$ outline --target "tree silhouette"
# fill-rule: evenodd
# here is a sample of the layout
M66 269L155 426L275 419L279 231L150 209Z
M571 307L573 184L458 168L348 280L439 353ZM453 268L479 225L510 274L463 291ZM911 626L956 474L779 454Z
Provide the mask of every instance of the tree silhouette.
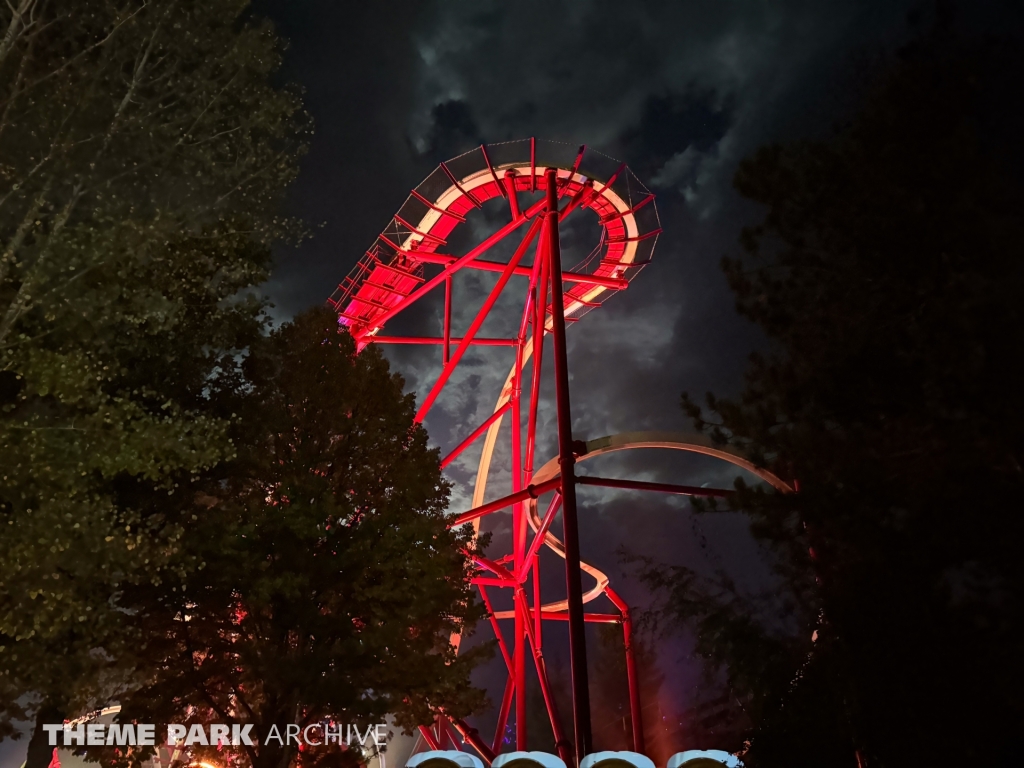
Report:
M698 626L701 653L724 668L752 717L751 746L744 758L750 765L834 766L991 763L1007 757L1024 718L1019 691L1024 682L1016 627L1022 626L1022 565L1016 549L1024 524L1018 511L1024 477L1020 350L1024 344L1024 263L1019 254L1024 235L1019 177L1004 170L1019 151L998 144L1010 115L1001 89L1021 72L1018 53L989 40L985 51L956 39L941 24L895 59L872 88L855 118L831 141L765 147L741 164L734 183L741 194L767 207L764 222L743 232L744 257L724 261L739 311L759 325L771 341L770 352L753 358L742 394L733 400L708 396L706 409L684 397L684 405L699 427L798 484L798 493L782 494L740 485L729 506L749 514L754 534L772 550L782 587L759 602L681 568L653 583L663 591L669 616Z
M353 756L335 748L297 750L265 741L270 729L328 721L371 726L390 714L405 728L426 722L440 710L457 719L480 707L484 694L469 684L469 671L491 648L486 644L457 656L448 640L453 632L469 631L482 612L469 583L475 546L470 529L450 530L445 512L450 486L441 478L438 451L427 447L426 431L413 421L415 401L375 347L356 354L352 337L338 329L336 316L326 309L306 312L254 347L244 366L250 386L231 405L238 414L232 434L239 455L196 483L188 528L175 557L183 575L126 589L123 602L145 643L136 653L136 675L146 683L123 698L122 721L249 723L264 745L229 751L236 764L272 768L296 759L302 768L330 766ZM223 762L227 755L213 747L193 754ZM138 756L121 756L125 766Z

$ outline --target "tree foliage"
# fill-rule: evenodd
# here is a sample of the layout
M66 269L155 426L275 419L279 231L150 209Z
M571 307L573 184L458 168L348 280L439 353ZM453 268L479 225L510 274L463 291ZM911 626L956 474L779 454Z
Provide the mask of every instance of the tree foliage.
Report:
M270 84L281 48L270 26L246 22L242 0L79 0L73 3L15 0L0 11L0 297L0 717L25 716L26 693L63 697L62 710L100 703L107 684L105 670L133 640L123 636L124 614L118 599L126 585L161 580L166 569L188 568L178 555L183 528L168 515L194 477L234 455L227 418L210 412L211 396L238 381L237 354L262 332L262 302L241 292L267 278L270 244L296 230L275 215L275 201L295 173L308 123L295 94Z
M468 631L481 612L469 585L475 545L470 528L450 529L445 511L450 487L440 474L438 450L428 448L425 430L414 422L415 401L374 346L357 355L352 337L338 330L334 314L314 309L278 330L252 351L244 366L250 388L234 406L239 416L230 433L239 453L195 484L195 503L181 523L190 530L176 556L184 576L126 588L122 603L149 642L138 651L139 675L146 683L124 700L121 719L148 722L251 723L264 746L235 751L236 764L270 768L289 764L296 752L265 741L271 727L332 721L370 726L390 714L405 728L428 721L440 709L455 718L466 716L482 703L482 693L469 685L469 672L488 645L456 657L451 633ZM298 766L341 765L340 750L307 750L298 755ZM209 756L223 763L227 755L211 747Z
M758 324L772 341L772 352L753 359L740 397L683 403L700 428L744 450L784 478L798 480L798 493L781 494L741 485L729 506L749 513L754 534L774 552L780 579L773 617L725 583L711 584L684 568L660 583L670 616L698 624L703 654L726 667L730 685L751 704L752 740L745 759L750 765L857 765L978 764L1005 756L1024 722L1019 692L1024 682L1018 650L1024 580L1017 544L1024 530L1019 508L1024 489L1020 349L1024 348L1024 264L1020 180L1004 172L1006 159L995 142L1007 114L993 72L1019 71L1018 58L998 49L983 54L948 37L939 29L903 53L873 87L856 117L831 141L765 147L741 164L734 183L741 194L768 207L764 222L742 234L746 257L724 262L741 313Z

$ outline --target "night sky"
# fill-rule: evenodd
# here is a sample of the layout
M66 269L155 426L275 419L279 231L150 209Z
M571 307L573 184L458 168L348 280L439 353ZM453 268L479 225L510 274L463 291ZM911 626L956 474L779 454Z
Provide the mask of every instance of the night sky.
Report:
M482 143L534 137L590 146L624 161L655 192L663 228L652 262L631 285L569 331L575 437L586 439L633 429L688 430L678 403L681 391L736 393L750 352L766 344L755 328L738 316L719 266L722 255L735 254L741 226L757 221L761 211L732 191L736 163L765 143L827 137L850 115L873 72L931 21L931 4L904 0L851 0L763 2L491 2L487 0L387 3L339 3L326 0L260 0L255 10L270 17L290 44L282 77L301 86L317 129L299 181L289 195L289 211L322 228L300 248L278 252L276 273L266 288L279 321L327 298L418 183L440 162ZM770 568L738 516L695 517L684 500L586 491L582 495L582 555L613 575L613 585L641 609L651 599L621 565L620 550L709 570L724 569L752 592L771 588ZM473 348L425 425L444 453L489 415L512 359L510 350ZM696 484L730 484L736 471L685 456L635 452L586 467L595 473ZM697 663L688 657L690 642L685 636L658 640L659 661L669 677L662 706L675 713L700 700ZM386 354L420 398L440 371L439 351L391 346ZM464 328L496 276L479 272L457 277L455 329ZM963 31L999 30L1005 3L973 3L956 17ZM479 449L452 464L453 511L467 510ZM439 300L388 326L388 333L440 334ZM585 225L562 235L565 266L591 250L599 229ZM544 435L538 465L555 453L553 391L546 391L540 422ZM508 219L500 206L471 219L478 240ZM552 556L544 582L545 595L565 594L559 563ZM507 551L507 515L490 521L494 554ZM508 471L492 471L489 498L509 492ZM511 321L486 326L483 335L509 334ZM479 676L493 690L500 661ZM548 658L564 662L553 632ZM507 467L507 449L494 466Z
M741 226L758 221L760 210L734 193L731 182L737 163L764 143L826 137L856 108L858 94L880 63L930 22L931 4L906 0L693 0L537 2L533 0L436 0L432 2L338 2L334 0L258 0L253 11L269 17L289 44L281 77L301 87L316 130L299 179L288 195L288 210L315 226L315 236L296 249L280 249L274 274L266 289L278 321L326 300L416 185L440 162L482 143L534 137L588 145L624 161L655 192L663 228L652 262L629 287L569 330L575 437L586 439L628 430L690 428L679 407L680 392L729 394L738 391L749 352L766 344L755 328L739 317L719 266L722 255L735 254ZM640 608L650 599L619 563L618 549L708 569L723 567L754 591L771 584L769 568L737 516L694 517L682 500L582 492L582 555L613 575L613 583ZM444 452L490 413L511 361L509 349L471 353L426 426ZM707 461L638 453L593 467L592 472L695 484L727 484L735 474ZM698 700L696 662L687 659L688 640L662 640L658 651L669 680L666 707L678 710ZM441 368L439 354L395 347L387 354L420 397ZM999 31L1010 2L962 2L957 24L974 32ZM466 510L478 452L471 451L452 466L453 511ZM426 306L392 330L434 335L439 329L439 307ZM474 272L457 282L457 296L469 305L493 285L494 275ZM554 415L547 392L539 466L554 450ZM574 246L589 252L598 229L573 231L564 263L571 264ZM552 559L544 589L554 598L565 586ZM480 215L475 232L484 233L505 220L498 212ZM492 472L491 498L508 491L508 472ZM494 551L503 551L507 520L494 521ZM456 315L456 328L467 324L470 308Z

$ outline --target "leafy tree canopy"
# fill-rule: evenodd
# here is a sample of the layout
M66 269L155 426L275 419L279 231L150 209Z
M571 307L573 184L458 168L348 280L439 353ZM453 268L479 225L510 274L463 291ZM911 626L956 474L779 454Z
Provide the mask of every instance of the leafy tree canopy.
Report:
M182 522L189 530L176 557L185 576L127 588L122 602L142 633L152 638L138 653L138 673L147 683L124 700L123 721L253 723L253 736L266 737L271 726L322 722L374 724L391 714L406 728L428 721L440 709L458 719L481 705L483 693L469 686L469 672L488 644L456 657L451 633L467 631L482 612L471 591L473 536L471 528L450 529L445 512L450 486L441 476L438 451L427 447L426 431L414 421L414 400L374 346L357 355L352 337L338 330L336 317L326 309L308 311L255 347L244 365L251 387L234 406L240 418L231 429L238 456L208 473L193 488L195 503ZM238 764L264 768L288 764L297 754L271 743L234 754ZM298 757L300 766L341 765L340 750L304 750Z
M118 597L125 585L162 580L191 566L179 556L183 527L165 512L184 498L191 479L235 454L229 433L230 414L211 413L210 398L239 381L238 353L260 335L262 303L243 292L267 278L270 243L296 230L274 213L277 196L294 176L308 124L295 94L271 85L281 48L270 26L247 22L242 0L77 0L73 3L15 0L0 9L0 387L0 737L8 716L25 716L26 693L64 697L57 710L101 704L105 663L119 657L125 619Z
M1004 755L1024 724L1019 634L1024 581L1017 543L1024 531L1019 502L1024 491L1020 350L1024 347L1024 259L1019 179L1003 171L1008 157L995 142L1008 113L996 74L1020 71L1019 58L996 46L982 54L937 30L903 53L872 88L860 112L833 140L766 147L741 164L734 183L741 194L768 207L765 220L742 235L746 256L724 263L740 312L761 326L773 344L771 352L753 359L742 394L733 400L708 397L707 409L683 398L698 426L746 451L784 478L797 478L798 493L780 494L741 485L729 506L749 513L753 532L774 554L780 581L770 602L739 593L728 580L710 581L683 567L665 579L652 570L646 575L665 595L668 615L699 626L699 652L727 669L729 684L744 700L752 740L744 759L753 766L980 764Z

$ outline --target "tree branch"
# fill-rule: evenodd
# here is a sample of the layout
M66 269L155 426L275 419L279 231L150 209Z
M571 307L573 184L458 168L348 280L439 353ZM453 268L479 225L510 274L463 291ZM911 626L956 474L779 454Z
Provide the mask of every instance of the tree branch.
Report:
M16 9L8 0L4 0L13 14L7 30L3 38L0 42L0 63L1 65L17 40L23 33L36 23L34 18L30 18L27 24L23 23L26 12L31 15L38 0L21 0Z
M13 94L3 101L0 105L5 106L8 101L19 95L23 94L62 72L87 54L103 46L112 39L115 34L122 26L144 10L148 4L144 2L138 9L120 22L118 22L107 36L73 56L58 68L35 80L18 93Z

